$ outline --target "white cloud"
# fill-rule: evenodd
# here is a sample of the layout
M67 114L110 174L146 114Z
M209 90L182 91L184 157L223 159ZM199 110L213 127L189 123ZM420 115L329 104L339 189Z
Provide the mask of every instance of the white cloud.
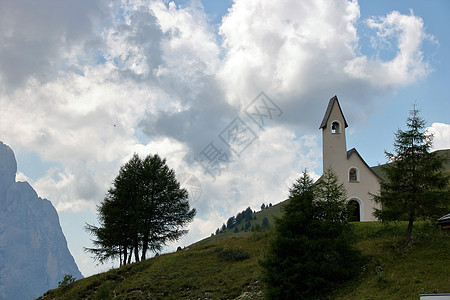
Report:
M403 15L396 12L361 23L358 1L293 1L237 0L224 20L220 29L224 42L226 53L222 68L219 74L226 89L228 101L236 105L244 105L263 89L279 100L290 114L286 116L285 121L295 124L297 129L309 124L317 125L312 118L324 109L318 105L317 100L329 99L334 94L344 97L356 116L363 116L373 110L373 96L413 82L427 75L431 70L421 51L423 39L432 38L425 33L422 18L412 15ZM394 57L385 59L362 52L357 29L363 26L367 27L376 40L387 39L393 42Z
M432 126L427 128L427 131L432 134L433 134L434 137L433 142L433 150L435 150L450 149L450 124L440 123L433 123Z
M395 85L401 85L408 84L427 75L431 70L429 64L425 61L421 50L421 46L424 40L428 39L433 40L433 37L425 33L423 21L420 17L415 16L411 10L411 15L404 15L394 10L393 12L384 17L372 18L367 20L366 24L372 29L376 30L376 36L372 36L372 43L374 48L378 48L382 51L387 48L395 52L395 57L389 60L383 60L378 57L374 60L366 57L357 57L347 65L346 70L351 76L363 78L369 80L374 87L389 87Z

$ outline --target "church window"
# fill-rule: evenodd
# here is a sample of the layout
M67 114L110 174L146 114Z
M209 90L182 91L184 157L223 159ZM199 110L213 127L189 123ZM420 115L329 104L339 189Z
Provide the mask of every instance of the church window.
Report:
M359 171L356 167L352 167L349 169L348 178L349 176L349 181L355 181L353 182L359 181Z
M341 126L339 122L340 121L333 121L331 124L331 131L334 135L335 134L341 133Z

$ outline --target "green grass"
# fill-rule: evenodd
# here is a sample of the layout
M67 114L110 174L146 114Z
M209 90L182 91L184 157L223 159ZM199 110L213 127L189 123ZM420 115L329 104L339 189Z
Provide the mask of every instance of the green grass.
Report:
M252 293L262 299L259 281L259 270L257 262L265 247L266 239L259 239L253 236L233 237L223 240L207 239L190 246L189 249L173 253L161 255L143 262L133 264L77 281L64 289L57 289L49 291L42 299L136 299L159 299L163 298L184 299L210 298L215 299L232 299L246 293Z
M260 268L258 261L263 257L268 241L268 231L255 233L243 232L238 234L226 233L208 238L192 245L186 250L162 255L137 263L79 280L66 287L49 291L41 299L237 299L264 299L263 286L260 281ZM404 241L406 223L393 223L386 225L379 222L355 223L355 235L358 247L366 257L366 262L358 277L342 286L330 297L337 299L417 299L420 293L432 293L435 289L441 292L450 292L450 272L448 254L450 250L450 231L443 231L433 225L426 223L416 223L413 231L414 239L412 246L406 247Z
M414 239L412 246L405 246L405 240L406 222L384 225L378 222L357 224L358 246L367 257L367 262L359 277L341 288L336 295L336 299L418 299L418 295L422 293L431 293L435 290L442 292L450 292L450 270L448 266L448 253L450 249L450 232L442 230L428 223L416 223L413 231Z

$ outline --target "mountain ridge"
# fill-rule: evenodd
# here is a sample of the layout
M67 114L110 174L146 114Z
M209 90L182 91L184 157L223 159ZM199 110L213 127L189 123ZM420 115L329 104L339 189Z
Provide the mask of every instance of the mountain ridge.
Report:
M0 141L0 299L32 299L40 295L48 289L57 287L58 282L62 280L65 274L72 274L78 278L83 277L67 247L67 243L61 228L57 212L49 200L40 198L29 182L15 182L15 175L18 169L13 150Z

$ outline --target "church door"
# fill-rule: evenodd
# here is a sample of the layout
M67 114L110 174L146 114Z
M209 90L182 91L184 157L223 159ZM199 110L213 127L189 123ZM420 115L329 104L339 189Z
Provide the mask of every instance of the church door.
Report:
M360 221L360 206L358 201L353 199L349 201L347 205L349 206L350 214L350 221L356 222L354 221Z

